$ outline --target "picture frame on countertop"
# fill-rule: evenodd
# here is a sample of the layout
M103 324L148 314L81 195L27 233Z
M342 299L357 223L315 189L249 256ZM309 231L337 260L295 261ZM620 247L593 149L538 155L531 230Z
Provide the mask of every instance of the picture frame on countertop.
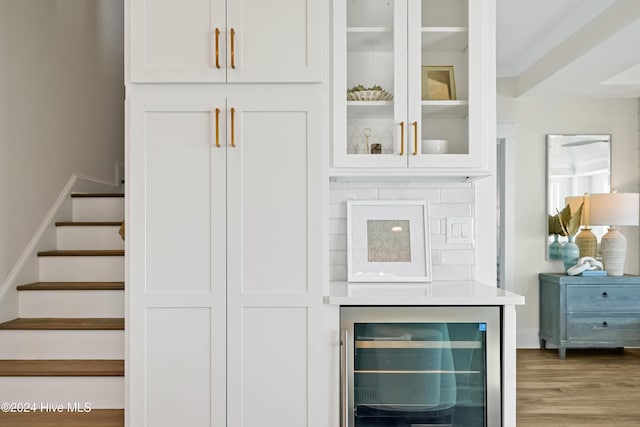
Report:
M454 72L453 66L422 66L422 100L456 100L456 92Z
M430 282L432 278L428 206L425 200L348 200L347 205L347 273L348 282Z

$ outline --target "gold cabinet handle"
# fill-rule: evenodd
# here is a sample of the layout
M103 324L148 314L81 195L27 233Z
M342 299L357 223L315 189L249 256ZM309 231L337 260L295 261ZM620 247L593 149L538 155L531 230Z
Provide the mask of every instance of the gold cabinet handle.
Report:
M234 46L235 42L235 29L231 27L230 32L230 45L231 51L230 55L231 61L231 68L235 69L235 50Z
M231 116L231 147L235 147L235 121L235 108L232 107L230 110Z
M418 151L418 126L417 121L415 121L411 124L414 126L414 149L413 154L414 156L417 155Z
M220 69L221 68L220 64L219 55L219 42L220 30L219 28L215 28L215 64L216 68Z
M405 144L404 137L404 125L405 127L404 121L402 121L400 122L401 134L401 144L400 151L399 155L402 156L404 155L404 142Z
M216 108L215 111L215 145L216 147L220 147L219 133L219 120L220 108Z

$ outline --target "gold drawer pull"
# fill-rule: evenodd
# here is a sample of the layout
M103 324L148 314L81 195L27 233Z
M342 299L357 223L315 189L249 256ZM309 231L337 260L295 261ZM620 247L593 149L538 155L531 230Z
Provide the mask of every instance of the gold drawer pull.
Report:
M219 42L220 30L219 28L215 28L215 58L216 68L220 69L221 68L219 58Z
M230 32L230 45L231 51L230 55L231 63L231 68L233 69L237 68L235 66L235 29L231 27Z
M215 143L216 147L220 147L219 132L219 120L220 108L216 108L215 111L215 138L216 142Z
M231 147L235 147L236 146L235 141L235 108L232 107L230 110L231 116Z
M414 156L418 154L418 126L417 121L414 121L412 125L413 125L414 129L414 149L413 154Z

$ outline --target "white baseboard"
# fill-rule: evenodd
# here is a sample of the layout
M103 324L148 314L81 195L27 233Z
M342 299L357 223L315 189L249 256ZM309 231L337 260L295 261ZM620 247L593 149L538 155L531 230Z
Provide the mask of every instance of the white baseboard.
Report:
M539 329L535 328L524 328L522 329L518 328L517 333L516 344L517 348L526 349L536 349L540 348L539 337Z
M37 255L38 251L54 249L56 244L55 222L72 218L70 197L71 192L82 192L86 193L103 192L111 193L120 191L120 186L116 183L96 178L73 174L60 193L15 264L0 287L0 322L18 317L18 302L16 285L31 282L38 280L38 262Z

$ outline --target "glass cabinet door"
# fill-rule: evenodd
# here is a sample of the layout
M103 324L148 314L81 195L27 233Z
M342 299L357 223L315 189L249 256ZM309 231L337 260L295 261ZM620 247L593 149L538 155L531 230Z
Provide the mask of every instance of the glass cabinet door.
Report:
M410 136L411 145L409 159L409 167L437 167L470 166L477 160L473 158L476 150L471 147L469 137L469 80L470 66L469 55L471 47L469 37L469 9L468 0L410 0L409 7L408 66L409 90L409 120L412 128Z
M495 22L490 1L450 0L341 0L334 3L334 167L413 168L427 170L459 169L472 174L487 166L487 151L484 146L495 143Z
M354 327L354 402L355 426L398 426L429 425L486 426L484 409L486 405L486 346L485 339L486 323L356 323Z
M344 133L335 137L340 142L333 148L338 151L334 157L336 166L362 167L389 166L406 167L406 108L406 22L407 0L349 0L344 3L345 11L345 53L344 62L337 60L337 68L345 67L335 73L336 79L343 82L336 81L336 108L343 109L336 117L344 117L344 126L336 126Z

